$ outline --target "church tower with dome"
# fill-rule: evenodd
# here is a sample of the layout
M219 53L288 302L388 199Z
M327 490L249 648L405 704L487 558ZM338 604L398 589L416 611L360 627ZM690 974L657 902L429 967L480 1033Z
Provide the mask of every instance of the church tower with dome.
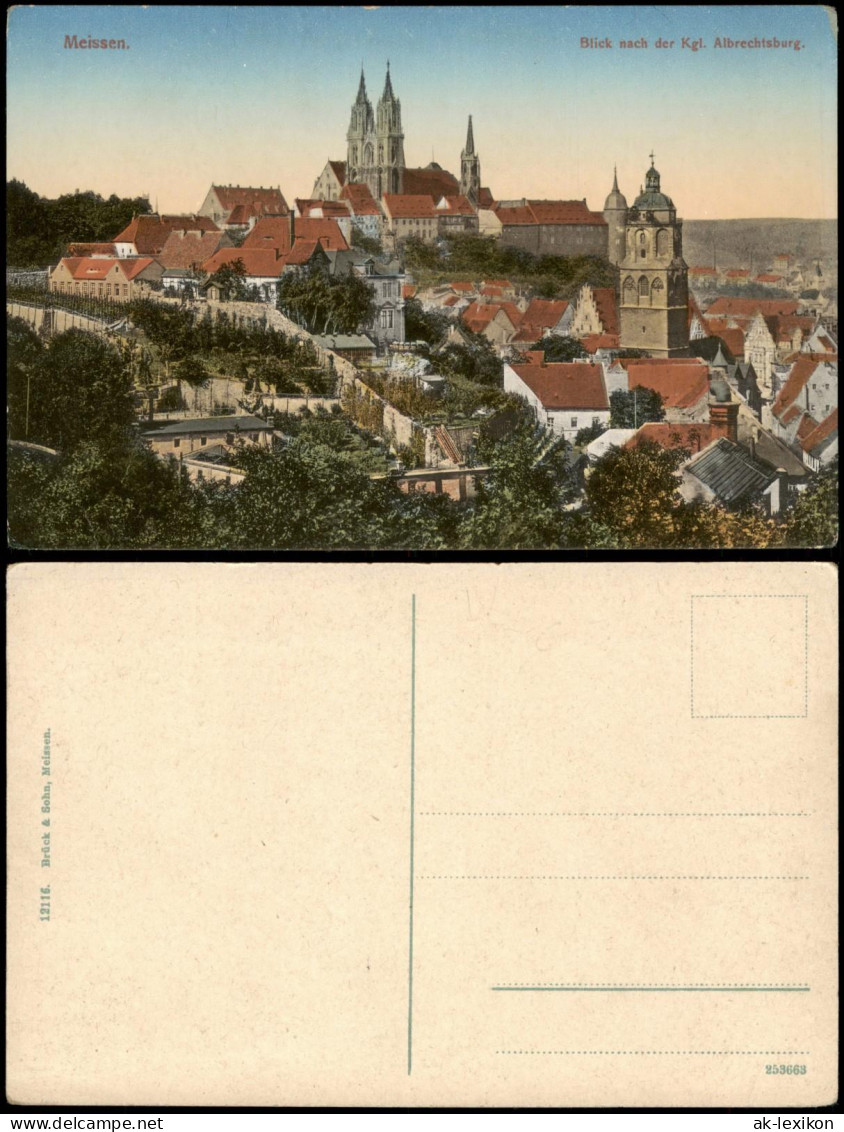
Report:
M622 244L618 230L618 223L625 201L615 184L603 211L609 227L609 259L614 260L614 231L619 242L616 261L619 271L620 347L644 350L651 355L667 357L688 355L688 270L682 256L682 221L678 219L673 201L661 191L660 178L651 153L651 165L646 174L644 187L625 215Z

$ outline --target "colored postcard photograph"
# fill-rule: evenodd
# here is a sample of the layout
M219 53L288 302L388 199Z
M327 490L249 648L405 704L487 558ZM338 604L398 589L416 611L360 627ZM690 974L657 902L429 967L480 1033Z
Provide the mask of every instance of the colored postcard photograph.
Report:
M37 6L11 8L7 25L8 137L7 145L8 539L12 548L397 551L827 547L838 541L836 14L826 6L388 7Z
M76 1106L594 1107L722 1107L799 1112L836 1102L838 1082L837 574L829 564L758 559L752 562L94 562L17 564L9 574L9 650L7 1091L13 1105ZM202 647L223 641L225 662Z

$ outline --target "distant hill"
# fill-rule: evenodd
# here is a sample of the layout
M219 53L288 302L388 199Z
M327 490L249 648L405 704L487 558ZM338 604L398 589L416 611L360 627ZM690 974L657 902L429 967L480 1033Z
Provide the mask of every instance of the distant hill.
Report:
M713 243L719 267L751 267L756 273L770 267L774 255L781 252L790 254L805 265L820 257L825 277L837 283L837 220L771 219L703 220L683 220L683 252L685 261L691 266L708 266L713 264Z

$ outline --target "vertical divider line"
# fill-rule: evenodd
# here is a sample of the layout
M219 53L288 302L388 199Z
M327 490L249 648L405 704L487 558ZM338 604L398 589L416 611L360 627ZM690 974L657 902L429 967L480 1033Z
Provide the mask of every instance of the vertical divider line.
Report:
M414 840L415 808L415 691L416 611L416 595L413 593L411 615L411 718L410 741L410 836L409 859L409 935L408 958L408 1017L407 1040L407 1072L409 1076L412 1071L412 1022L413 1000L413 942L414 920Z

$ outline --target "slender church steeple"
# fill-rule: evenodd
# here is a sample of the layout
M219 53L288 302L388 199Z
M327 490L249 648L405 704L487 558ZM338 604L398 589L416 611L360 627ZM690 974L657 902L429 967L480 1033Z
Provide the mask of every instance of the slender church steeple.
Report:
M470 114L468 121L466 144L461 154L460 194L466 196L475 207L477 207L481 185L480 159L475 152L472 117Z
M385 193L401 193L403 189L403 173L405 164L401 118L401 105L393 90L388 61L384 92L378 104L376 125L377 141L377 182L372 194L379 198Z
M346 183L367 181L374 165L375 148L374 143L374 119L372 106L367 96L364 71L362 66L359 86L356 99L352 107L347 139Z

